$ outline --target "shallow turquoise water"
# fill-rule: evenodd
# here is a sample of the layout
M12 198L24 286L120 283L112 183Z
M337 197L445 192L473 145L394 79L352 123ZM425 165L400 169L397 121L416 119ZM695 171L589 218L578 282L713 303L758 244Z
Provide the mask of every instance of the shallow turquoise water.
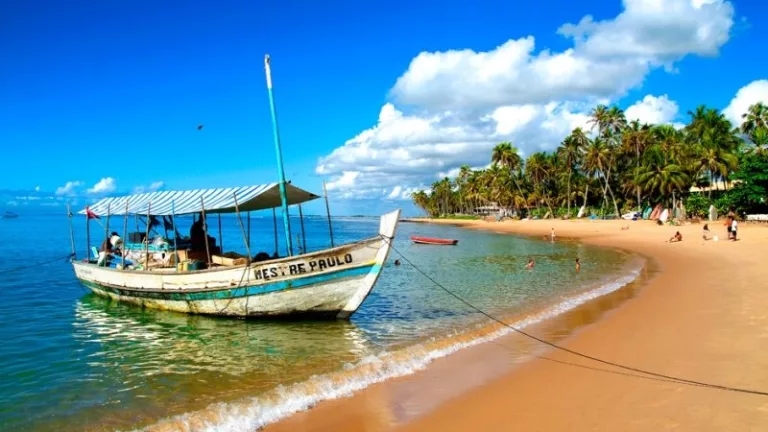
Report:
M480 321L482 317L437 288L405 262L400 266L391 265L397 254L393 252L378 285L350 322L264 322L201 317L146 310L109 302L87 293L75 279L70 265L60 262L8 274L4 270L69 253L68 221L65 217L23 215L17 220L0 220L0 288L4 294L0 309L0 375L0 430L110 430L142 427L174 415L199 410L217 402L232 402L266 393L282 384L299 383L315 375L335 372L375 356L450 335ZM421 269L480 308L501 315L557 300L566 295L605 283L607 275L626 273L628 254L564 242L549 243L530 239L433 225L401 224L394 246ZM333 223L337 244L376 235L378 219L339 218ZM273 252L272 217L252 219L254 249ZM326 219L309 217L306 221L308 249L314 250L329 246ZM410 234L460 239L457 247L420 246L409 243ZM225 248L242 244L240 230L233 218L223 218ZM78 250L84 250L83 221L77 218ZM103 240L103 228L92 224L92 243ZM538 263L534 272L523 269L530 256ZM582 258L582 273L573 272L574 258ZM122 221L111 222L121 232ZM298 232L298 221L293 221L294 232ZM213 232L217 223L209 221Z

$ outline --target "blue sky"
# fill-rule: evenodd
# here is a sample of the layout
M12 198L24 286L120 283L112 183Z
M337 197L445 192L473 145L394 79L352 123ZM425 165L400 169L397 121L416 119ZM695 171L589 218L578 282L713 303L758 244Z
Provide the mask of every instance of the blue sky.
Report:
M406 195L464 164L484 166L492 144L509 138L525 153L554 147L597 101L616 103L644 121L683 122L687 111L702 103L734 113L746 103L768 98L765 47L768 6L759 1L669 0L660 11L653 0L505 2L430 2L290 1L154 2L40 1L4 2L0 8L0 137L5 162L0 180L0 207L18 207L30 201L18 197L36 196L55 204L67 199L85 200L150 188L183 189L275 182L276 171L262 55L271 54L286 174L296 184L318 193L323 178L330 183L334 209L341 214L375 213L397 206L412 210ZM321 213L320 202L307 211Z

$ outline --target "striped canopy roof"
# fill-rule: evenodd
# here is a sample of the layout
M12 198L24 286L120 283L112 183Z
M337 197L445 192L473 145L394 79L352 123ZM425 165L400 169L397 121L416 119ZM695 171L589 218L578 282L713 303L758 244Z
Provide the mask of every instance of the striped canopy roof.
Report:
M280 207L281 201L278 183L263 185L215 189L202 189L182 191L162 191L138 194L128 196L105 198L90 206L89 210L99 216L133 214L145 215L148 213L155 216L188 214L201 212L204 206L206 213L235 213L235 196L240 210L241 211L252 211ZM289 205L300 204L320 197L316 195L286 183L286 190ZM86 210L81 210L79 214L85 214Z

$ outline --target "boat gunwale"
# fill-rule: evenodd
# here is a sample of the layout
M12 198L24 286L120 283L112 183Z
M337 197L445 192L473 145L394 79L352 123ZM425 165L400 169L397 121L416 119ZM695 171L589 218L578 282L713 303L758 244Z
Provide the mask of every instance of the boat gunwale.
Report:
M224 266L217 268L211 268L181 272L162 272L150 270L129 270L131 274L168 275L181 276L191 274L196 274L213 273L234 270L254 266L252 267L273 264L277 264L294 260L298 258L311 257L331 252L349 248L356 245L367 243L371 243L385 238L381 234L377 236L345 244L331 248L313 252L270 260L249 263L232 266ZM95 263L74 260L70 262L74 265L79 265L85 267L94 267L104 271L123 273L125 270L109 267L99 266Z

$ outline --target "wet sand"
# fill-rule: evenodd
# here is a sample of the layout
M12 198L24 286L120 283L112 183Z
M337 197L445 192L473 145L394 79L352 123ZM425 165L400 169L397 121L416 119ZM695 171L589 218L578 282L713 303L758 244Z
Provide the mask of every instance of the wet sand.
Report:
M768 431L768 397L703 388L609 373L620 370L548 348L522 364L508 365L510 346L535 348L518 335L514 340L479 345L438 360L416 374L374 385L347 398L323 402L312 409L265 428L269 431L316 431L327 430L360 431L398 430L411 431L508 431L644 431L655 430L742 431ZM553 331L551 323L531 328L529 332L558 340L565 347L611 361L664 374L723 385L768 391L768 227L742 224L738 243L725 241L725 230L721 223L710 224L711 233L720 237L718 242L701 240L701 225L671 227L640 221L524 221L494 222L432 221L500 232L544 236L554 227L559 241L569 238L597 245L623 248L647 256L654 271L649 281L625 301L613 294L615 308L588 314L594 303L556 320L561 325L572 329ZM681 243L665 243L678 229L684 237Z

